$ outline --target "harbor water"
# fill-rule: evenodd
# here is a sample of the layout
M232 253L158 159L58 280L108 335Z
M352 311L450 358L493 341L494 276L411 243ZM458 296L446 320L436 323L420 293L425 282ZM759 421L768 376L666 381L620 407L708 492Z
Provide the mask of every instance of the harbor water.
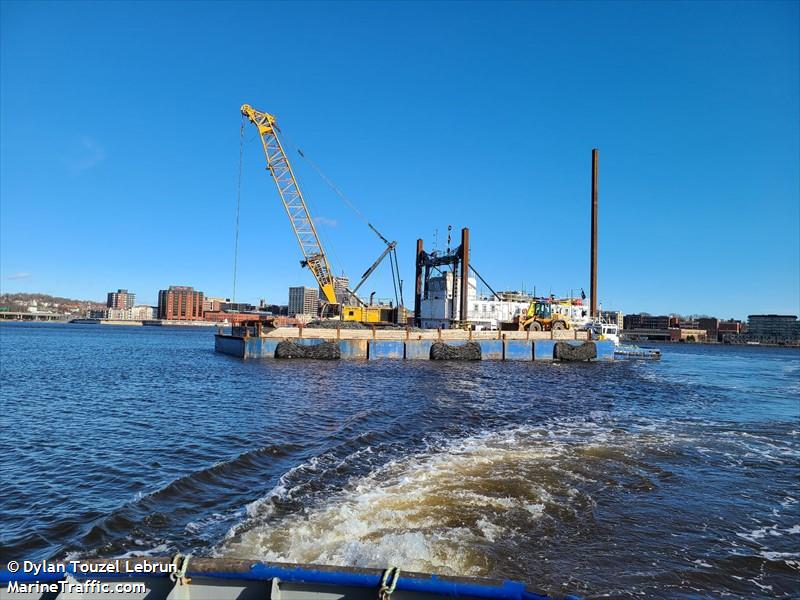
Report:
M586 364L519 362L446 363L426 361L244 361L215 353L212 330L35 324L0 324L0 561L91 556L169 555L179 550L200 555L377 567L522 580L539 589L613 598L798 597L800 564L800 350L680 344L662 346L663 360Z

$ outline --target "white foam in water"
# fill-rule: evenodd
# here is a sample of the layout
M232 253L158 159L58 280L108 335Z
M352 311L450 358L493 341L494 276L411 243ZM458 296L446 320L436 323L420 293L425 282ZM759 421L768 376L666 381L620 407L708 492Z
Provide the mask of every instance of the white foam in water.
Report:
M324 479L330 459L321 465L311 462L288 471L268 494L247 506L246 519L231 529L216 554L223 556L290 562L332 564L382 568L396 564L407 570L458 575L487 576L507 567L507 548L529 543L528 535L568 520L567 529L574 529L576 520L591 519L599 504L592 496L625 484L630 476L643 481L643 490L655 489L648 481L650 457L679 456L685 448L726 465L725 455L733 451L738 458L751 452L764 462L784 455L788 449L766 437L723 432L713 437L698 437L694 423L630 417L622 429L613 415L598 410L585 417L556 418L535 426L519 426L450 441L439 439L427 451L388 462L340 486L328 498L317 495L289 514L274 509L285 498L302 501L307 485L302 471L320 469L313 475ZM736 539L760 546L756 553L767 560L781 560L794 569L798 566L798 556L778 552L781 536L800 533L800 525L759 523L724 541L732 548L740 547ZM686 556L696 567L713 570L717 567L699 550ZM786 508L797 501L785 493L781 505ZM345 464L356 457L334 461Z
M126 552L115 557L121 559L139 557L152 557L165 555L173 551L167 544L162 543L145 550L135 550Z
M280 561L383 567L388 564L400 564L405 569L445 573L483 575L489 567L482 545L496 543L527 529L546 514L548 506L567 508L580 495L566 469L554 466L578 445L597 447L609 437L606 429L589 421L560 421L543 435L542 428L521 427L466 438L438 449L387 463L368 475L351 481L343 490L319 506L306 507L303 511L278 519L272 519L271 498L291 494L284 486L288 473L271 493L247 507L248 519L230 531L219 555Z

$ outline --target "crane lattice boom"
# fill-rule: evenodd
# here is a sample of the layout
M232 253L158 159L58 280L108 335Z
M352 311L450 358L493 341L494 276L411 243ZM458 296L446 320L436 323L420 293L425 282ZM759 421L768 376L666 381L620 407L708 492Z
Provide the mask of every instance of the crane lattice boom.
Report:
M267 166L275 183L301 248L304 258L301 264L308 266L314 275L327 301L331 304L337 304L333 277L330 266L301 191L279 137L274 115L255 110L250 105L246 104L241 107L241 111L258 129L267 161Z

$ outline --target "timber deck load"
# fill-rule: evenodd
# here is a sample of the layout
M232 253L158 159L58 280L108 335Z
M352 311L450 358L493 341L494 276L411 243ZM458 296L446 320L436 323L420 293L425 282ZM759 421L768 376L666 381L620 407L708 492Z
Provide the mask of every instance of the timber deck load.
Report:
M586 331L568 330L540 332L532 331L467 331L459 329L438 329L432 330L408 329L331 329L295 327L283 327L267 330L256 325L231 328L231 333L217 333L215 337L215 351L240 358L275 358L279 343L288 342L302 346L311 346L325 343L337 346L340 359L363 359L367 360L386 359L427 360L432 358L432 350L436 344L456 348L468 345L480 350L479 360L538 361L550 361L559 359L559 349L567 346L592 350L593 359L600 361L614 361L614 343L606 340L590 341Z

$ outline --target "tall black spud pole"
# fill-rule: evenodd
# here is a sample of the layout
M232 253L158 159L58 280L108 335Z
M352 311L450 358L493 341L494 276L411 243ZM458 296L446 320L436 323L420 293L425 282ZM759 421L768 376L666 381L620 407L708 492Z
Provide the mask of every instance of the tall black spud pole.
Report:
M591 193L591 237L590 260L590 315L597 318L597 257L598 217L598 168L599 150L596 148L592 150L592 170Z

